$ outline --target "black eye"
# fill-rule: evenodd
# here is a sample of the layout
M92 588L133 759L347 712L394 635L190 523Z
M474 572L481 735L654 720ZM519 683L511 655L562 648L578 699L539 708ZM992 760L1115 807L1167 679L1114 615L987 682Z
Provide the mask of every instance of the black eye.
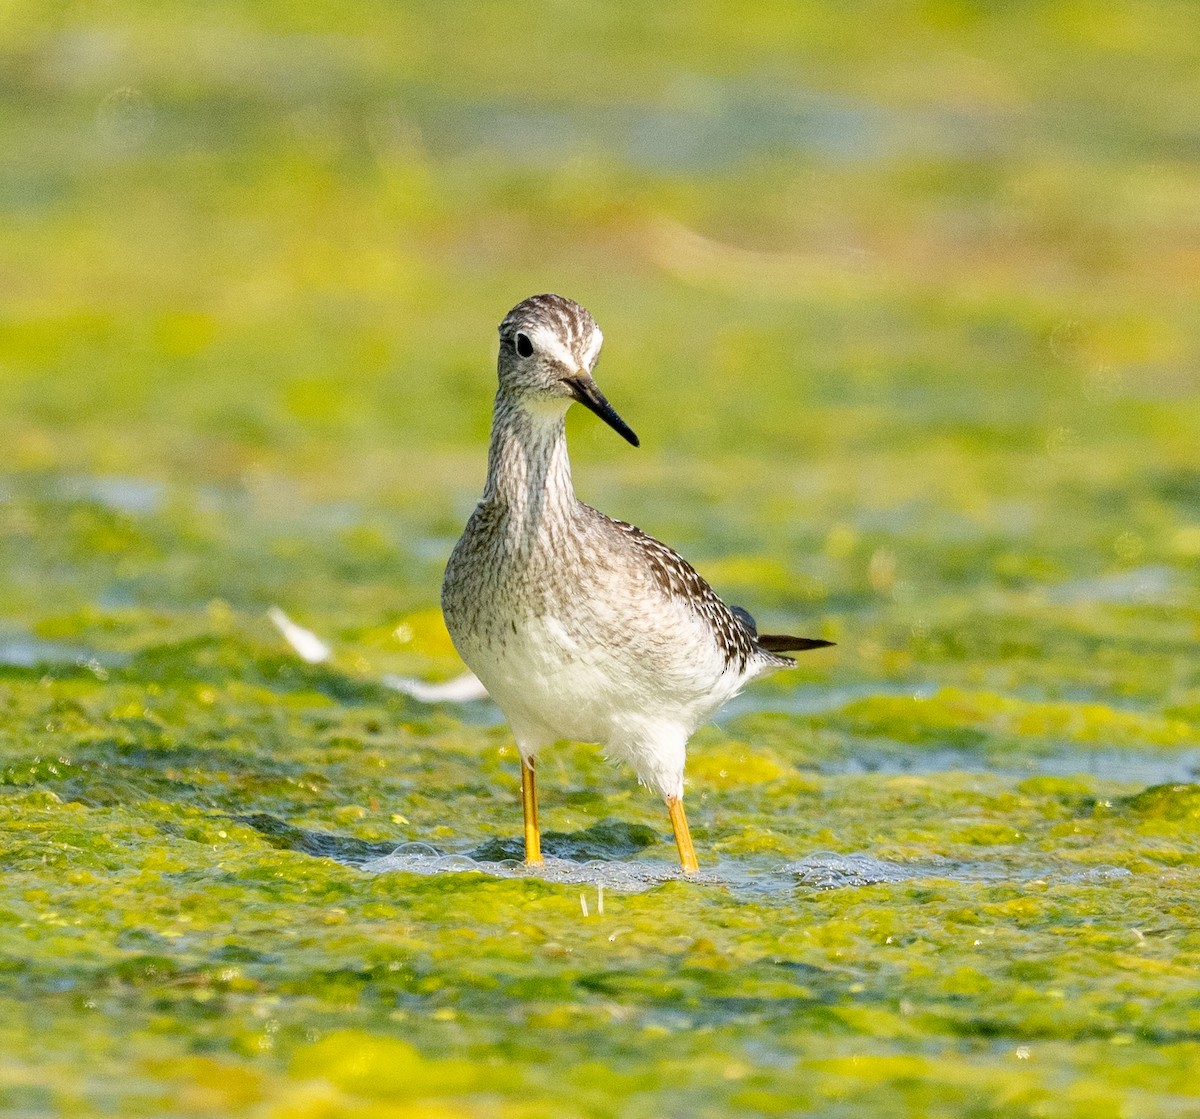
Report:
M533 353L533 348L532 343L528 336L523 333L517 333L514 342L516 351L520 357L530 357Z

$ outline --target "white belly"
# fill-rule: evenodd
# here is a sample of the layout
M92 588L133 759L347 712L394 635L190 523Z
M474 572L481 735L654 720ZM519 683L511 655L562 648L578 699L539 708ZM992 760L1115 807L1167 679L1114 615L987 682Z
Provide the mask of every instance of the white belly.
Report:
M521 619L515 634L511 631L484 641L469 641L461 653L510 721L522 746L531 749L559 738L619 746L621 754L662 727L678 728L684 739L710 718L717 708L740 689L745 676L730 672L709 641L696 641L693 654L677 646L675 654L663 656L667 649L654 649L649 672L647 659L631 648L589 641L587 631L573 635L556 616L543 615Z

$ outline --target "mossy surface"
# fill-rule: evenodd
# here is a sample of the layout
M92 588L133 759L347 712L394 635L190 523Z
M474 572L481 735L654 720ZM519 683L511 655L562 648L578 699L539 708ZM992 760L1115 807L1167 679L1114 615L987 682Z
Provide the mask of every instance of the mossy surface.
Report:
M425 5L129 2L95 8L10 3L0 15L0 1114L323 1118L811 1115L1157 1119L1200 1109L1200 252L1198 7L1174 3L615 5ZM580 495L669 541L761 623L839 642L750 689L692 743L687 804L704 873L682 882L662 807L589 747L563 743L538 766L549 873L522 874L515 749L493 708L421 704L385 686L389 674L445 679L461 671L436 610L442 564L482 485L497 321L518 298L552 288L588 304L608 336L598 380L643 441L635 452L587 414L568 421ZM332 659L305 665L266 619L275 604L330 642Z

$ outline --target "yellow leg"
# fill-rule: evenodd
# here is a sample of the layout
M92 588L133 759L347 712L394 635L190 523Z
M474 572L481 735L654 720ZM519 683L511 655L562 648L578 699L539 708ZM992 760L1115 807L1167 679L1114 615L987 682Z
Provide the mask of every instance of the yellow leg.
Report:
M667 797L666 801L678 849L682 870L687 874L695 874L699 869L682 801L675 797Z
M540 843L540 835L537 817L537 803L534 767L535 763L532 757L521 762L521 779L522 803L524 815L525 863L530 866L538 866L543 864Z

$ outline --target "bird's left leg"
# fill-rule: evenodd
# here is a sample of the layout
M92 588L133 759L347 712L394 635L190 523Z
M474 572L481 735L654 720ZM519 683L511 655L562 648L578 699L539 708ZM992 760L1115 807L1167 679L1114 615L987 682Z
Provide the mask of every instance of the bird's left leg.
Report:
M524 823L525 865L530 866L541 866L543 862L540 839L535 772L537 756L540 750L553 740L539 728L515 716L513 712L505 711L513 734L518 753L521 772L521 795Z
M521 757L521 789L524 820L525 864L529 866L539 866L543 864L540 843L540 833L538 825L535 774L535 756Z

